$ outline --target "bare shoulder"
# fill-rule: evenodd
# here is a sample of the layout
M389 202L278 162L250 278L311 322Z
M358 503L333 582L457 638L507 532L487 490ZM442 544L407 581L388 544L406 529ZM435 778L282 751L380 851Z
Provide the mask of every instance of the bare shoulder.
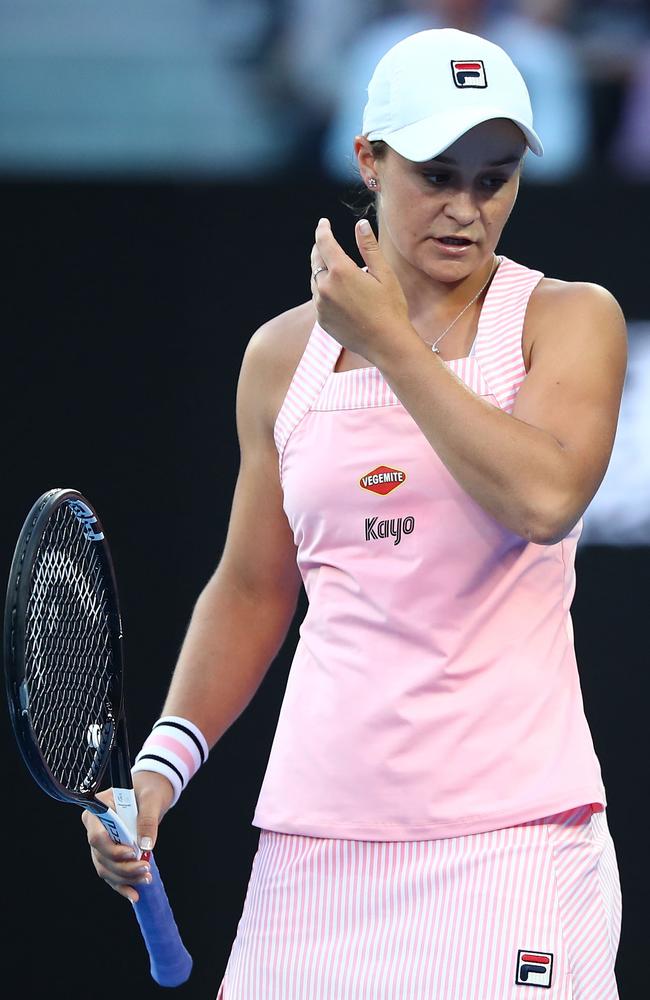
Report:
M524 338L528 345L530 361L532 365L536 344L539 348L542 342L565 341L570 331L579 339L598 338L601 343L622 356L627 353L627 335L624 315L618 301L608 289L596 283L578 281L572 282L555 278L543 277L531 295L526 315Z
M277 416L298 364L306 347L312 329L317 318L316 307L311 299L277 315L260 326L251 337L246 349L246 359L264 391L262 395L264 401L265 419L270 429L274 427Z
M531 294L530 305L536 312L553 311L560 309L569 309L580 308L608 310L622 314L619 304L611 292L603 286L596 283L581 281L567 281L556 278L543 277Z

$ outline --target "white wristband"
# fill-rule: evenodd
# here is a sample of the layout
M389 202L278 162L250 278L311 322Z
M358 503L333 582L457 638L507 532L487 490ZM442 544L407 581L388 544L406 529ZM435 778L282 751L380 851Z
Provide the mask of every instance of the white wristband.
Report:
M199 768L207 759L209 752L208 744L199 728L189 720L174 716L165 716L158 720L136 757L132 772L151 771L161 774L169 780L174 790L174 797L171 806L175 805L182 791Z

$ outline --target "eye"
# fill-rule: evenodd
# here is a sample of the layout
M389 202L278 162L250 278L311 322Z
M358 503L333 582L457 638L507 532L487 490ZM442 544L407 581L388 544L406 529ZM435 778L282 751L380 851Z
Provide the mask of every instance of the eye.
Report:
M483 184L490 189L497 190L507 182L508 178L502 176L498 176L488 176L483 179Z
M423 175L427 181L431 182L435 186L439 186L449 181L450 177L449 173L441 173L437 172L435 173L426 173Z

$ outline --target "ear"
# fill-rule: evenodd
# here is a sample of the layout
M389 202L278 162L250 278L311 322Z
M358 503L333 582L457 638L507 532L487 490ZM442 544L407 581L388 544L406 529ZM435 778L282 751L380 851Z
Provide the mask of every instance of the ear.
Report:
M357 135L354 140L354 149L357 160L357 163L361 176L362 183L367 184L368 177L376 175L376 162L371 144L365 136Z

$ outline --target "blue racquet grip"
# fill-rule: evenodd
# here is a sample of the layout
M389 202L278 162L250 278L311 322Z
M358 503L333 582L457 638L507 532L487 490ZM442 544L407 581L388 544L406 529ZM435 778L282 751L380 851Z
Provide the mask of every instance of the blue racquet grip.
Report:
M182 942L160 875L151 853L148 860L151 870L152 880L150 884L141 883L136 886L140 899L133 905L150 958L151 975L160 986L174 987L182 984L188 979L192 968L192 959Z

